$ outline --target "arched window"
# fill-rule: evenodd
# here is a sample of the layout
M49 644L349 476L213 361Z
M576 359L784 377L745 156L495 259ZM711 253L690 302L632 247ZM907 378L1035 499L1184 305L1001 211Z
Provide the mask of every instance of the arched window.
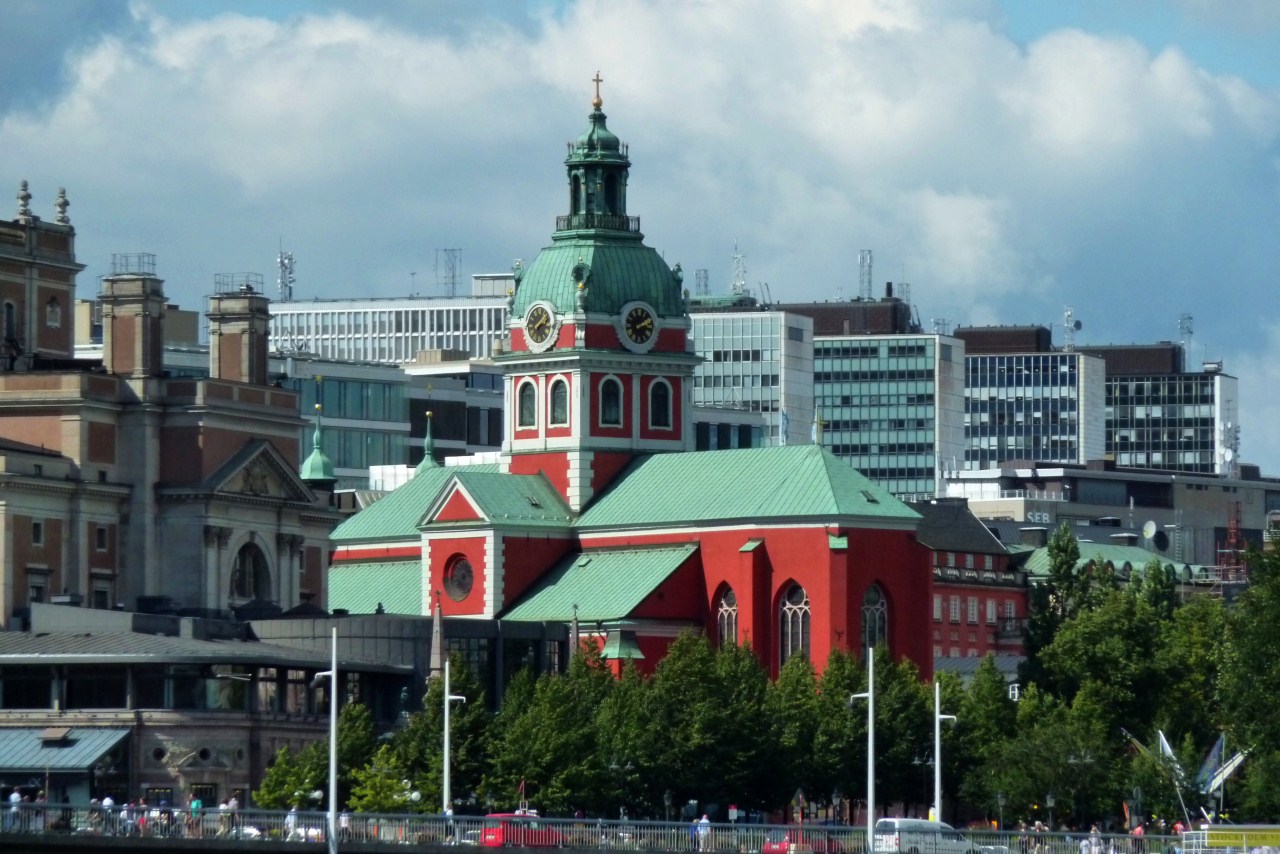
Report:
M474 580L474 574L471 563L464 556L458 555L451 559L444 573L443 586L447 595L454 601L464 601L472 590Z
M578 175L574 175L571 180L571 199L570 214L575 215L579 213L581 209L581 177Z
M51 328L59 328L61 325L61 305L56 297L50 299L46 305L46 325Z
M231 576L230 594L233 599L272 601L271 581L270 572L266 558L259 547L253 543L246 543L237 553Z
M520 385L518 393L518 426L523 428L536 426L536 416L537 408L535 383L530 381Z
M615 214L619 213L617 176L613 174L608 174L605 179L605 199L606 213Z
M730 588L726 588L719 598L717 605L717 617L718 641L721 646L738 644L738 606L735 592Z
M568 383L562 379L558 379L552 383L551 391L550 424L559 426L567 424L569 419L568 412Z
M650 426L657 428L670 428L672 424L671 405L671 386L664 380L655 380L650 387Z
M809 655L810 647L810 601L804 589L798 585L792 584L786 591L781 601L779 609L779 619L780 667L792 656L798 654Z
M600 420L602 425L617 426L622 426L622 408L621 404L622 392L621 383L615 378L610 377L602 381L600 388Z
M862 648L875 647L888 642L888 610L887 601L880 586L873 584L867 588L863 598L862 613Z

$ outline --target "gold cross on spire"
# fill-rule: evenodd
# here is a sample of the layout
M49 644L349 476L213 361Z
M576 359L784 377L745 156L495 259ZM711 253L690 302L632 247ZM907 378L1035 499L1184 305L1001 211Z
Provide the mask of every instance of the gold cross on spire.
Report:
M595 76L592 80L595 84L595 96L592 102L594 108L599 109L603 104L600 94L600 84L603 80L598 69Z

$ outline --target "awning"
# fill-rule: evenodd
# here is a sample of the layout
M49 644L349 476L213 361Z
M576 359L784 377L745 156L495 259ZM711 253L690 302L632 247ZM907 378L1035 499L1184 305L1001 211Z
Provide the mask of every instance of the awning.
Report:
M127 728L61 727L0 728L0 774L21 773L43 773L47 771L87 771L125 739L131 731Z

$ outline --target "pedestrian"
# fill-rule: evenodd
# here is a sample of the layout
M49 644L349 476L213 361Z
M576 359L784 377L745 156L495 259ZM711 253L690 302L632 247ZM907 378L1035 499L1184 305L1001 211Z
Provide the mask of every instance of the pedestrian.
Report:
M298 837L298 805L294 804L285 819L286 841L291 841Z
M21 801L22 797L19 789L15 786L8 797L10 805L10 809L4 824L6 830L16 830L19 818Z
M708 814L704 814L698 823L698 846L700 851L706 851L709 847L710 834L711 828Z
M104 821L104 832L108 835L115 835L117 832L117 819L115 815L115 802L109 792L102 797L101 803Z
M193 793L188 795L188 809L187 832L187 836L198 836L202 835L201 814L203 806L202 800Z
M345 842L351 840L351 817L349 811L345 810L339 815L339 840Z

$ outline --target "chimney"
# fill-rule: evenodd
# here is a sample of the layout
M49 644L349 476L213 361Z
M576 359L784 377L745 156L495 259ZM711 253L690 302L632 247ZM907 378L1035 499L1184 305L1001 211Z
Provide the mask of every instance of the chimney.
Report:
M115 255L113 259L113 275L103 278L99 298L102 308L103 348L104 367L107 373L138 378L160 376L162 372L163 326L166 302L163 290L163 281L154 276L154 255Z
M893 284L890 280L890 282L886 282L885 289L885 295L886 299L890 299L894 297Z
M1047 543L1047 528L1039 526L1020 527L1020 544L1035 547L1044 547Z
M268 378L269 299L247 283L236 291L216 293L210 297L210 307L208 312L210 343L210 373L212 378L266 386Z

